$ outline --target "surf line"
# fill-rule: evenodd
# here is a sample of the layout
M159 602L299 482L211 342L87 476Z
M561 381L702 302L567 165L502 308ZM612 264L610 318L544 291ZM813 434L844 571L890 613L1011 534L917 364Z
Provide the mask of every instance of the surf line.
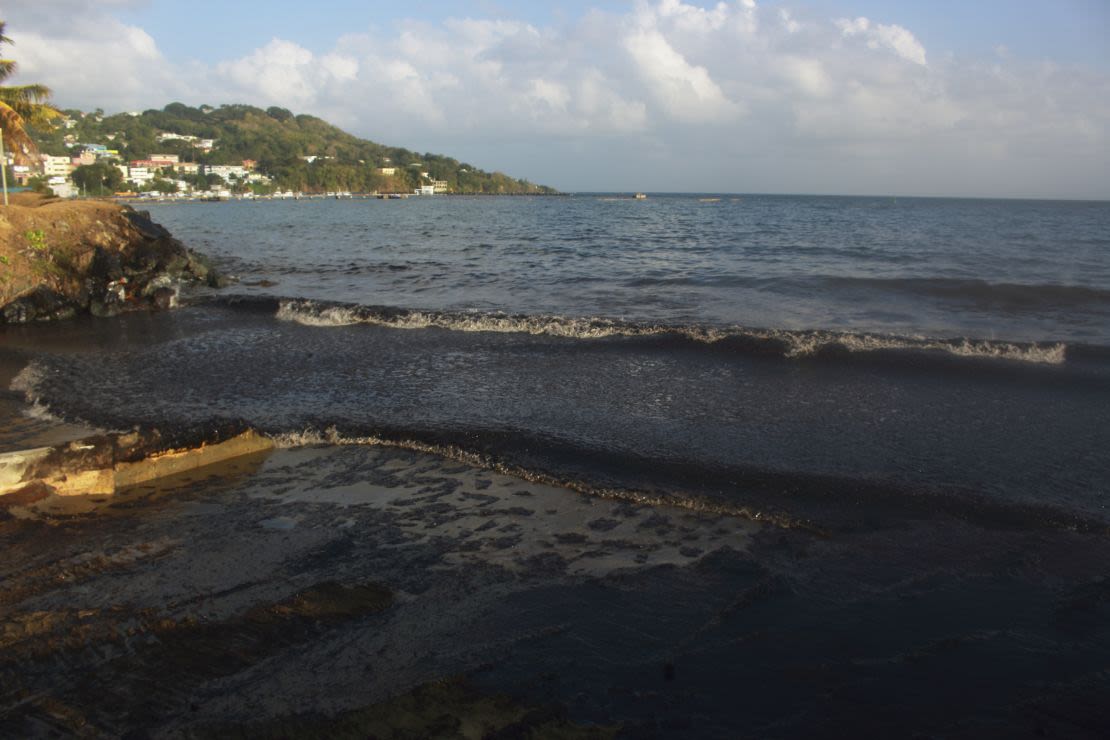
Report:
M277 448L292 448L322 445L347 446L366 446L402 449L436 456L523 480L532 483L564 488L586 496L609 500L622 501L644 506L677 508L706 514L743 519L767 524L784 529L796 529L824 538L831 537L831 531L811 521L780 512L769 512L742 506L727 504L699 495L681 496L637 489L597 486L584 481L562 477L505 463L489 455L478 453L453 445L437 445L409 439L393 439L375 435L350 437L341 435L333 425L322 431L310 430L294 433L278 433L269 435Z

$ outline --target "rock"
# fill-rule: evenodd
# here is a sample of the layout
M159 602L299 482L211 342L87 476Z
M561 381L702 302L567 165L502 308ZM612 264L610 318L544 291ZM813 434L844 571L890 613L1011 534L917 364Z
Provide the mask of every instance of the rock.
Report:
M171 233L162 226L151 219L151 215L149 211L136 211L128 207L124 209L124 214L128 221L142 234L144 238L152 240L167 239L172 239Z
M209 272L207 280L207 286L215 288L223 288L236 282L234 277L213 272Z
M177 294L173 288L167 287L160 287L155 290L151 296L152 303L155 308L161 310L165 310L176 306Z
M108 203L94 201L54 202L31 209L13 205L4 211L0 232L0 261L5 269L5 282L0 283L0 324L67 318L84 312L107 317L138 308L165 309L176 306L180 283L196 282L223 288L233 280L217 272L205 258L185 247L146 213ZM30 254L22 234L41 231L41 240L46 246Z
M39 287L33 291L5 305L0 313L5 323L27 323L38 321L65 319L75 317L81 308L65 295L46 287Z
M89 303L88 310L92 315L101 318L106 318L119 315L123 310L123 305L116 303L98 299L94 299Z
M123 267L120 253L105 248L101 246L97 246L91 263L88 269L88 277L92 279L107 282L118 279L123 276Z

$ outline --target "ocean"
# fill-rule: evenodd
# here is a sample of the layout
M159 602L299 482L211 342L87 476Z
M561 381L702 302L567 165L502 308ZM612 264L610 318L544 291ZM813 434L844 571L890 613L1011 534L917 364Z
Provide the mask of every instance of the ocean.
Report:
M489 687L560 700L574 719L688 736L828 736L917 731L976 738L1051 728L1069 737L1096 736L1108 727L1110 638L1110 203L1094 202L736 195L651 195L646 199L583 194L565 197L470 197L150 205L152 218L238 280L230 288L185 291L177 311L5 330L6 351L24 361L12 391L51 417L108 429L202 425L217 419L241 419L293 450L318 449L344 456L387 451L479 470L620 507L756 525L753 545L711 538L675 561L533 584L499 607L498 624L526 635L482 673L476 660L446 661ZM671 665L663 689L633 669L643 663ZM536 683L541 663L563 663L556 682ZM552 645L533 637L553 621L565 629ZM676 675L688 681L682 694L657 699ZM323 472L297 472L327 489Z

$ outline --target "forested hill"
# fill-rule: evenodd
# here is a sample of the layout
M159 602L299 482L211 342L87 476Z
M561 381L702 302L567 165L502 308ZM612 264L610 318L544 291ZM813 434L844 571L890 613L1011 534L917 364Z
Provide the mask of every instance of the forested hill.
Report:
M77 152L80 144L101 144L118 151L121 161L144 160L152 154L178 154L183 162L217 165L239 165L244 160L255 160L257 171L270 176L276 189L310 192L340 190L356 192L406 191L434 180L445 184L449 192L495 194L551 193L555 190L497 172L488 172L446 156L391 147L355 137L312 115L298 115L279 107L263 109L241 104L193 107L174 102L163 109L110 115L67 110L68 122L50 131L36 132L42 152L66 156ZM165 133L214 140L211 150L198 147L197 141L165 138Z

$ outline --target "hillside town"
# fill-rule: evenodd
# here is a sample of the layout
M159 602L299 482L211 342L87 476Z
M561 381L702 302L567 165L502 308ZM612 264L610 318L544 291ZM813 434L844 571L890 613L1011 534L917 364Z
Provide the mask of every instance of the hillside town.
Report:
M302 197L304 192L275 188L273 177L260 170L257 160L243 158L236 164L211 164L189 161L178 153L152 153L141 159L128 159L116 148L104 143L80 141L76 135L67 132L63 138L70 155L36 154L18 163L16 158L6 152L5 160L17 186L47 188L55 197L104 196L109 195L121 198L215 200L219 199L265 197L288 198ZM179 152L183 146L192 148L198 154L208 154L216 148L218 140L170 131L157 133L158 144L172 143ZM101 164L119 172L119 176L104 179L120 185L105 192L102 181L97 188L89 188L80 175L80 168ZM445 194L452 190L448 181L433 178L429 171L413 171L417 184L411 193L417 195ZM400 170L386 159L382 166L372 168L384 178L395 178ZM335 158L327 155L301 155L300 159L309 165ZM69 130L77 126L79 120L66 117L57 126ZM323 195L340 197L351 195L350 191L338 190ZM419 162L407 165L419 169ZM375 191L368 195L380 195Z

